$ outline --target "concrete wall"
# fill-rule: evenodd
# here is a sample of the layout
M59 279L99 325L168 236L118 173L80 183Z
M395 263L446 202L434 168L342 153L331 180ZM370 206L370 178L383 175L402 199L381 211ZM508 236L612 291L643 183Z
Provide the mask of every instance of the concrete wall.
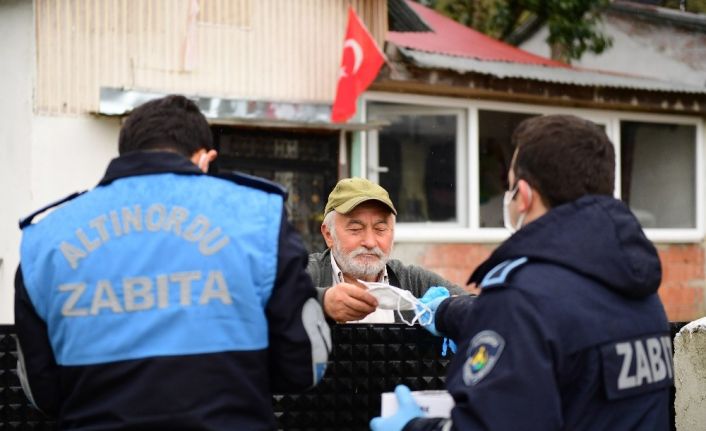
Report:
M706 83L706 33L683 30L665 25L657 25L609 12L604 18L603 26L605 33L613 38L613 46L600 55L586 54L580 60L572 63L577 66L622 72L703 87ZM519 46L523 49L545 57L550 57L550 50L546 40L549 32L545 27Z
M17 248L20 236L17 221L20 213L30 208L31 196L31 136L33 63L34 59L32 2L21 0L6 0L0 2L0 56L3 65L0 69L0 149L2 153L0 157L0 260L0 323L12 322L12 283L17 263Z
M102 177L110 160L118 155L117 148L120 120L115 118L81 116L75 117L57 117L35 116L32 123L33 132L32 147L32 179L33 203L39 207L78 190L84 190L95 186Z
M702 318L687 325L678 333L674 341L675 354L674 359L676 397L675 402L675 414L676 430L681 431L702 431L706 423L706 318Z
M14 322L12 310L15 271L19 260L20 231L16 221L30 213L75 191L85 190L94 187L102 176L109 161L117 155L117 142L120 124L118 119L83 117L55 117L35 116L10 112L6 115L1 115L0 137L7 128L20 127L10 119L14 118L22 124L21 139L14 136L8 139L2 138L2 144L14 157L0 159L0 188L2 208L0 215L0 253L4 260L0 270L0 324Z
M0 67L0 162L0 268L0 324L13 323L14 276L19 260L20 232L17 221L31 212L76 190L81 190L94 186L100 178L109 160L117 154L118 120L84 116L76 117L54 117L38 116L33 113L33 102L35 63L33 2L24 0L1 0L0 5L0 56L4 64L13 67Z

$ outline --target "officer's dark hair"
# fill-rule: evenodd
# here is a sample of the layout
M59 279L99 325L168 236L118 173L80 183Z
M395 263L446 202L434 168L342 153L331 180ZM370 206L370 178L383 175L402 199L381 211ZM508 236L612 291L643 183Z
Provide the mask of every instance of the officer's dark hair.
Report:
M175 151L188 158L200 149L209 150L213 148L213 138L207 121L195 103L181 95L170 95L165 97L144 103L132 111L121 128L119 139L119 154L124 154L135 151L150 150L160 150Z
M551 208L575 200L587 194L612 195L614 190L615 170L615 155L613 146L603 130L592 122L570 115L549 115L525 119L514 131L512 141L516 149L515 159L512 167L516 180L523 179L540 192L546 207Z

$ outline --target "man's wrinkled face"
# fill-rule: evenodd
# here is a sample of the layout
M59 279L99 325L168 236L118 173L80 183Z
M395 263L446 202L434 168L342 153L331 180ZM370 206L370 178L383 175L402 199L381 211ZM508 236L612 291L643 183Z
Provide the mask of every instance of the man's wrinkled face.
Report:
M394 219L390 211L386 206L370 200L359 205L347 214L335 214L333 229L324 228L324 237L327 244L331 249L337 263L344 274L367 281L374 281L384 268L392 249L394 234Z

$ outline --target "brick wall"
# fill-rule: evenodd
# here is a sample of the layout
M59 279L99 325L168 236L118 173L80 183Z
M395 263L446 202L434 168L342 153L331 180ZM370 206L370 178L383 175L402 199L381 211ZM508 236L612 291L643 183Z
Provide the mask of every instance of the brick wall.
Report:
M691 321L706 315L706 304L704 300L704 291L706 287L706 281L704 275L704 247L700 244L692 244L688 245L657 245L658 250L662 264L663 277L659 293L670 321Z
M663 270L663 278L659 293L670 321L691 321L706 315L706 302L704 296L706 285L704 270L704 249L702 244L675 245L671 244L661 244L657 246ZM412 262L434 271L449 280L464 286L472 270L487 258L496 246L489 244L396 244L396 257L406 262Z
M467 281L473 269L483 262L492 252L495 247L494 245L464 244L438 244L436 245L430 245L420 261L420 265L436 272L443 277L463 287L465 287ZM472 290L468 290L473 293L477 293Z

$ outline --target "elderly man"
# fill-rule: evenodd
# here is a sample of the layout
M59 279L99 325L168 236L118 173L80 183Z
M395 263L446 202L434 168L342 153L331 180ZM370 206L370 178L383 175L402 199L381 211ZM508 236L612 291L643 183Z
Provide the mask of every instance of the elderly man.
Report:
M462 289L434 273L413 265L408 266L397 260L389 258L393 245L396 210L386 190L371 181L361 178L349 178L339 181L329 196L321 229L328 249L322 253L310 254L307 269L319 291L319 299L327 316L338 322L358 321L362 323L391 323L395 321L394 310L377 309L378 302L361 281L386 283L411 292L416 297L422 296L431 285L447 287L452 295L465 293Z

